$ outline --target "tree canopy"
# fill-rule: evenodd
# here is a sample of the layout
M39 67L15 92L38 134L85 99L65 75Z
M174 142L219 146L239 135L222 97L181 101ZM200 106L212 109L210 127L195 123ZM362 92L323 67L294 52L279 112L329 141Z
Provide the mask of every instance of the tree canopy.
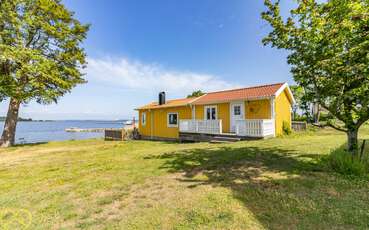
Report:
M200 90L196 90L198 91L193 91L192 93L187 96L187 98L190 98L197 97L201 96L205 94L206 93Z
M73 18L73 13L69 11L62 5L60 0L1 0L0 5L0 95L1 99L8 98L14 98L21 102L27 102L33 99L41 103L47 103L54 102L61 96L68 92L77 84L85 82L80 71L86 64L85 59L86 54L80 44L86 37L86 33L88 29L89 25L83 25L77 20Z
M7 141L10 138L14 139L14 135L19 106L22 103L27 103L32 100L36 100L39 103L47 103L57 102L58 98L71 91L72 88L78 84L85 82L81 70L86 64L86 54L81 44L85 38L90 25L84 25L74 18L74 13L65 8L60 0L0 0L0 100L10 98L9 108L1 143L11 144L15 140Z
M349 150L354 152L357 147L357 134L360 126L369 119L369 0L353 0L349 1L333 0L319 3L314 0L297 0L297 7L290 12L290 16L285 19L281 16L279 1L274 3L270 0L264 0L267 10L262 13L262 18L272 26L272 31L263 40L263 44L282 49L290 51L287 60L291 67L291 71L297 84L303 87L307 98L313 102L317 102L341 122L330 122L331 126L337 129L348 133Z
M295 99L295 103L293 106L293 111L294 119L296 118L297 114L297 110L300 109L305 113L305 115L307 118L307 120L309 116L309 112L308 108L305 107L305 104L303 99L304 95L304 91L303 87L296 85L291 85L290 88Z

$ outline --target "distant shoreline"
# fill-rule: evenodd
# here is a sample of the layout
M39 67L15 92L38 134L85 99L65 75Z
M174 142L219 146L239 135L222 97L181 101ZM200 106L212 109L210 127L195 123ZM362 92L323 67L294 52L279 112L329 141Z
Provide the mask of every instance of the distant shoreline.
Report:
M31 118L20 118L19 117L18 122L22 121L20 122L60 122L65 121L74 122L85 122L83 121L90 122L123 122L130 121L130 119L114 120L76 120L72 119L68 120L34 120ZM5 121L5 117L0 117L0 122L4 122Z
M125 127L125 123L121 121L80 121L74 120L70 121L66 120L34 120L30 121L19 121L16 132L16 144L27 143L34 143L54 141L72 140L76 140L96 138L103 138L105 132L66 132L66 129L69 129L75 127L82 130L89 129L99 129L103 130L108 129L120 129ZM3 131L4 121L0 121L0 131Z
M19 116L18 121L27 121L25 122L35 121L31 118L24 118L20 117ZM2 117L4 116L0 117L0 121L5 121L6 119L6 117Z

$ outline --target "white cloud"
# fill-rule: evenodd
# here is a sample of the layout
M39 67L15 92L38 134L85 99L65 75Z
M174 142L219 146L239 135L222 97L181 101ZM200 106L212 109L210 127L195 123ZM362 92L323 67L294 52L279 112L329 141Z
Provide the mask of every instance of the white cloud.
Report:
M136 61L132 61L125 58L104 58L102 59L88 58L87 79L91 81L103 82L109 84L126 88L126 89L158 91L176 92L180 91L183 96L187 93L200 89L208 92L211 91L226 89L234 87L236 86L213 75L209 74L193 73L195 72L170 70L155 64L147 64Z
M171 99L184 97L193 91L200 89L207 92L231 88L239 86L213 75L186 71L172 70L156 64L148 64L137 61L133 61L126 58L88 58L89 64L85 71L87 75L85 76L89 83L81 85L73 89L71 93L64 96L58 101L58 104L42 105L32 102L28 105L22 106L20 115L27 118L30 117L34 119L114 119L131 118L137 115L134 109L147 103L157 100L157 94L160 90L168 92L168 98ZM6 115L8 101L0 102L0 115Z

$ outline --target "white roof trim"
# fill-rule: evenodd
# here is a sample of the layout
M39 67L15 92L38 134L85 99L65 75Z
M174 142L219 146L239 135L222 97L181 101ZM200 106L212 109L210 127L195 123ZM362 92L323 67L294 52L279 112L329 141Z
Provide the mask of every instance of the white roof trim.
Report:
M195 98L189 102L187 103L190 105L191 105L199 99L204 96L208 94L206 93L200 96Z
M277 91L275 94L275 97L278 97L286 88L291 96L292 100L292 104L295 104L296 102L293 95L291 90L290 89L288 85L288 83L284 83Z

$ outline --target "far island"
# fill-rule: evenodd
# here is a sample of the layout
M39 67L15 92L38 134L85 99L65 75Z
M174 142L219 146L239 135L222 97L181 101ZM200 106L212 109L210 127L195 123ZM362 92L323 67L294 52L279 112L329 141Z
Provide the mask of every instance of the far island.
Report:
M19 116L18 121L33 121L32 118L24 118L20 117ZM0 121L5 121L6 117L2 116L0 116Z

